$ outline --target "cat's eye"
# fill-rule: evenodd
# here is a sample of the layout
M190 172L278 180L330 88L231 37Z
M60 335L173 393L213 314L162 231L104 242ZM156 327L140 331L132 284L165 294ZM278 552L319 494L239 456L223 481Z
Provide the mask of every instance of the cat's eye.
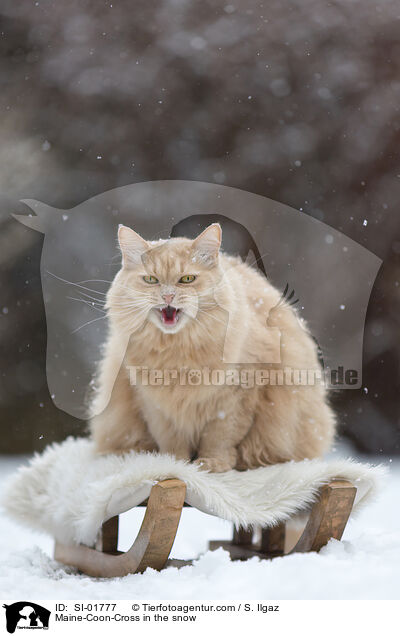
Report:
M157 278L151 275L146 275L142 277L144 278L143 279L146 283L151 284L155 284L159 282Z
M194 275L185 275L180 278L179 283L189 283L193 282L196 278L196 276Z

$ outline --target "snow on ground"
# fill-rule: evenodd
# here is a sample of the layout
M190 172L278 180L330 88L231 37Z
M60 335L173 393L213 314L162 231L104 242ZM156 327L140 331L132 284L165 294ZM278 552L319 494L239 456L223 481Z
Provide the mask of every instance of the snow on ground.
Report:
M47 600L68 599L321 599L400 599L400 516L399 503L400 481L400 459L393 461L363 457L359 460L377 463L389 463L390 475L386 488L377 501L360 512L356 519L350 520L342 542L332 541L318 554L297 554L267 561L254 558L245 562L231 562L228 554L221 549L215 552L206 552L207 540L229 538L231 534L230 524L192 509L185 508L172 555L177 558L192 558L203 553L192 565L178 569L170 567L160 573L153 570L120 578L95 580L60 565L52 559L52 539L21 527L2 514L0 521L0 598L17 600L23 598ZM145 509L138 509L122 515L120 549L126 549L133 541ZM6 477L29 459L25 457L2 457L0 461L0 491ZM343 448L337 454L350 456L349 449Z

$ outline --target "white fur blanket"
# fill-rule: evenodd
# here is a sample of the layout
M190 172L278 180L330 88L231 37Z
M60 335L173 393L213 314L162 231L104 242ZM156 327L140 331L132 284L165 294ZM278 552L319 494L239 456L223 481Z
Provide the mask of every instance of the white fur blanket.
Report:
M357 487L356 508L375 494L385 472L382 466L373 467L350 460L325 461L311 460L275 465L242 472L233 471L217 474L202 472L195 465L177 460L167 455L130 453L124 456L95 456L93 442L86 439L68 438L65 442L48 447L41 455L35 455L28 466L22 467L9 481L2 503L7 512L17 520L34 528L51 534L58 540L65 543L77 542L92 545L103 522L113 516L126 511L148 498L152 485L159 480L176 477L184 481L187 486L186 502L201 510L244 526L254 525L271 526L310 506L315 499L320 486L335 478L348 479Z

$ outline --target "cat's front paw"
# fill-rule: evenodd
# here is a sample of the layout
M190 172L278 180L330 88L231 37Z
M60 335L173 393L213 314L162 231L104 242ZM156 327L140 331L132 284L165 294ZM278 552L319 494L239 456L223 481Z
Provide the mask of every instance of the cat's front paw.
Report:
M157 445L153 441L146 439L141 439L143 440L138 440L133 443L129 448L124 451L126 452L132 450L138 453L145 452L154 452L158 451L158 449Z
M193 462L200 467L200 469L204 471L216 472L216 473L229 471L234 468L235 463L226 458L214 458L200 457Z

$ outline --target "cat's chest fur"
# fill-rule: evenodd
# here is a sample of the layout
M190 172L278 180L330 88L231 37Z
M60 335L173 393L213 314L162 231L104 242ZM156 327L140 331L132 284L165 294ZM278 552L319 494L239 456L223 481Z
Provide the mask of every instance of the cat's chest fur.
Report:
M145 370L139 371L137 384L132 388L138 398L147 423L159 418L168 421L170 425L177 429L200 428L216 416L232 391L232 387L213 385L212 380L212 372L224 366L221 360L221 347L215 346L211 351L209 347L198 346L193 342L180 343L178 337L174 346L164 346L153 347L154 339L141 337L139 347L132 341L127 362Z
M192 426L202 426L215 418L216 414L226 402L228 390L224 390L224 387L200 386L178 384L174 386L137 386L137 394L147 421L151 422L156 418L161 418L169 422L171 426L182 430Z

